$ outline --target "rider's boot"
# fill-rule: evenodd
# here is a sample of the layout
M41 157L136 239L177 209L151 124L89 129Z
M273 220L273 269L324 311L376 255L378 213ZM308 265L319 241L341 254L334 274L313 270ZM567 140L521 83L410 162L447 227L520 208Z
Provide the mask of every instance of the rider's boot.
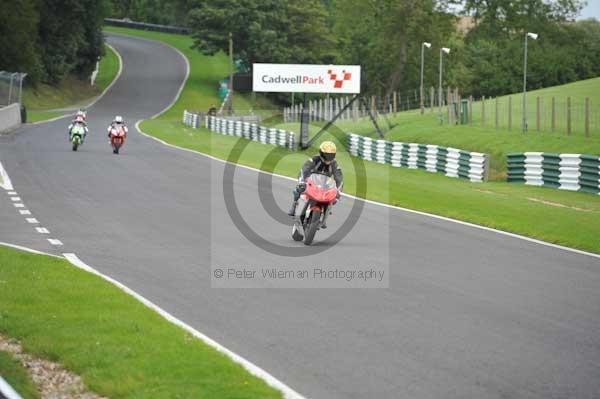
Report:
M296 210L298 202L296 201L294 201L292 205L290 210L288 211L288 215L294 217L296 213Z

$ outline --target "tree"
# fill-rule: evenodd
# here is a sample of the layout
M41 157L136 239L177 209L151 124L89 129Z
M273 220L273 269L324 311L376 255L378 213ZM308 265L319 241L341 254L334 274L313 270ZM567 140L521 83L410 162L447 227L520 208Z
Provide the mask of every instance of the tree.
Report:
M39 14L36 0L27 0L15 2L4 0L0 0L0 7L3 11L0 15L0 70L28 72L28 82L37 82L42 76L42 66L37 53L37 47L38 39L37 30L39 19Z
M85 0L46 0L41 3L40 11L39 38L41 58L45 74L44 80L50 83L56 84L66 77L71 71L83 76L90 73L103 50L103 43L101 27L106 8L103 1Z
M204 54L211 55L219 51L227 51L230 31L234 42L236 57L249 64L256 62L318 62L333 58L332 53L333 42L328 24L328 12L319 0L309 0L299 3L288 0L209 0L200 2L198 6L192 9L188 15L189 25L194 31L195 47Z
M376 0L367 2L355 0L336 0L335 5L337 15L335 31L339 42L339 62L362 64L368 92L378 92L389 93L394 90L417 89L419 84L421 43L425 41L432 42L436 48L447 45L447 38L451 36L454 29L454 17L446 11L448 1L422 0ZM427 81L433 81L435 74L435 62L428 62L426 71ZM428 54L428 59L436 59L437 55L435 51Z
M528 87L533 88L547 87L593 76L599 70L591 60L597 52L594 48L594 38L585 40L586 35L580 25L569 22L581 9L583 2L575 0L466 0L465 12L472 14L476 20L476 27L467 35L463 52L456 54L451 75L455 78L461 78L461 88L470 94L491 96L520 91L522 87L523 40L526 32L535 32L540 34L540 40L529 46L528 69Z
M186 26L187 22L187 14L195 0L109 0L109 10L108 15L114 18L129 18L136 21L151 23L171 25Z

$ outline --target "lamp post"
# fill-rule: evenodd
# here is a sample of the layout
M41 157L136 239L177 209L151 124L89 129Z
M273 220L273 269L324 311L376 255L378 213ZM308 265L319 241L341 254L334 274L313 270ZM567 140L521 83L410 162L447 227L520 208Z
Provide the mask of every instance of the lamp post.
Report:
M443 55L444 53L449 54L451 49L447 48L443 47L444 48L440 48L440 55L439 76L439 92L438 99L439 113L440 123L443 123L442 105L443 93L442 85L443 63Z
M431 47L431 43L425 42L423 42L421 47L421 60L420 81L420 102L421 114L425 113L424 112L424 51L425 47L429 48Z
M528 45L528 38L532 38L533 40L537 40L539 34L527 32L525 36L524 57L524 62L523 85L523 95L522 114L523 112L522 121L522 131L525 132L527 131L527 105L526 101L527 81L527 67Z
M234 72L233 51L233 43L232 32L229 32L229 86L228 109L228 114L231 115L233 114L233 76Z

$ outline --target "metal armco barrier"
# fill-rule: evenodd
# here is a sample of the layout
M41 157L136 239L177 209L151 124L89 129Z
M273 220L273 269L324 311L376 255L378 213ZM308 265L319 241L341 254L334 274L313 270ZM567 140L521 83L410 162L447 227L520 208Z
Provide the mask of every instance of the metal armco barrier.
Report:
M526 152L524 153L512 153L507 156L508 181L517 183L554 188L565 190L586 192L594 194L600 194L600 157L591 155L579 154L561 154L537 152Z
M444 173L447 177L463 178L475 182L481 182L487 180L489 169L489 156L486 154L439 146L411 143L393 142L382 140L378 140L350 133L348 137L348 145L350 153L365 160L373 161L384 164L389 164L395 167L405 167L413 169L423 169L427 171Z
M294 150L296 145L295 138L295 134L281 129L267 127L241 120L234 120L205 115L204 119L205 127L214 132L226 135L244 138L266 144L276 145ZM184 124L193 128L199 128L200 115L192 113L185 110L183 117Z
M129 28L170 33L175 33L180 34L187 35L191 34L191 29L180 27L154 24L139 22L109 18L105 18L104 21L106 25Z

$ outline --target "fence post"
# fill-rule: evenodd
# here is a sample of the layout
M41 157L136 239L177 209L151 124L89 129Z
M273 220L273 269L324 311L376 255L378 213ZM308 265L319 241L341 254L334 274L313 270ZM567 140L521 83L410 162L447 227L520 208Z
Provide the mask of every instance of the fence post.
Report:
M485 100L486 100L485 96L482 96L481 104L482 108L481 119L481 123L482 127L485 127L485 116L486 118L485 111Z
M499 100L497 96L495 99L495 128L498 129L499 127Z
M451 108L452 102L452 94L450 86L448 86L447 89L447 94L446 98L448 114L448 124L453 124Z
M434 109L435 90L435 89L432 85L430 88L430 112L433 113Z
M567 134L570 135L571 135L572 131L571 130L571 97L567 97Z
M469 97L469 121L468 121L471 126L473 123L473 97L471 94Z
M394 116L397 112L397 93L395 90L393 93L393 110Z
M551 106L551 131L554 132L555 132L556 124L556 104L555 97L552 97Z
M586 97L585 100L585 133L586 137L589 137L589 121L589 112L590 108L589 106L590 104L589 97Z
M371 98L371 111L374 115L376 111L376 100L374 94Z
M508 98L508 129L509 131L512 130L512 98L510 95Z
M540 132L540 98L538 95L536 98L536 128L537 132Z

